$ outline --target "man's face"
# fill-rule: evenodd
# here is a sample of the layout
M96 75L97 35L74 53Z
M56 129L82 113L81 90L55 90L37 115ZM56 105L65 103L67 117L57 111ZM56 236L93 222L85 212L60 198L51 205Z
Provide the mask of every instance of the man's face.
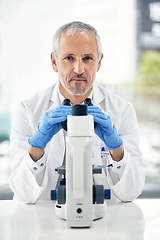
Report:
M56 71L58 72L59 80L62 85L70 94L75 95L82 95L86 93L92 86L95 79L96 73L99 70L102 58L98 62L98 54L96 40L94 36L90 32L86 32L86 34L82 35L78 34L70 35L64 34L60 39L58 51L58 55L56 65Z

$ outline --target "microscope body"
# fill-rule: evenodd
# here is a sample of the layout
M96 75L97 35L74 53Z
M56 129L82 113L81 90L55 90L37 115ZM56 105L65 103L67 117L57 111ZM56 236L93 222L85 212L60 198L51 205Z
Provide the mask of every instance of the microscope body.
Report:
M66 158L66 216L68 223L68 225L73 227L80 226L84 227L92 225L93 218L92 213L92 167L91 155L92 137L94 133L93 118L90 114L86 116L68 116L67 123L68 121L68 135L66 139L66 147L67 151Z
M103 217L104 213L105 204L104 203L104 189L102 184L97 186L93 185L93 173L100 173L97 168L93 168L92 163L92 137L94 133L94 125L93 116L78 112L78 115L73 113L73 108L72 111L72 115L67 116L67 125L66 148L66 167L59 167L59 174L63 174L63 182L59 185L57 193L57 203L55 207L56 215L67 220L67 226L70 227L80 228L83 227L91 227L94 219L98 219ZM82 105L76 105L79 106L83 106L79 108L87 108Z

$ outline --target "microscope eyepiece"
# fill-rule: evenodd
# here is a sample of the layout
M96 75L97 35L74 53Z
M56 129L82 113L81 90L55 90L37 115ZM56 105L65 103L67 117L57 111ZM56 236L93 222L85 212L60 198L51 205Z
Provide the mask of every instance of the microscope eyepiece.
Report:
M85 103L85 105L81 105L77 104L78 105L72 105L72 116L83 116L88 115L88 107Z
M84 105L85 104L89 106L93 106L92 101L90 98L86 98L84 101Z
M71 106L71 101L68 99L64 99L63 101L63 105L70 106Z

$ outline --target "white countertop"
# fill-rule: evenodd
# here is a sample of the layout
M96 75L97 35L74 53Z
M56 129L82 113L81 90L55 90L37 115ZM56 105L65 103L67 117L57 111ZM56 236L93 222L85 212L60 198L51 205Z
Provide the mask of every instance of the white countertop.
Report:
M55 207L55 201L48 201L38 202L35 204L31 204L17 203L11 200L9 201L0 201L0 240L66 240L140 240L160 240L160 199L138 199L133 202L127 203L114 203L109 200L107 202L106 210L104 218L94 221L92 228L82 229L77 229L67 228L66 221L58 218L55 214L54 205Z

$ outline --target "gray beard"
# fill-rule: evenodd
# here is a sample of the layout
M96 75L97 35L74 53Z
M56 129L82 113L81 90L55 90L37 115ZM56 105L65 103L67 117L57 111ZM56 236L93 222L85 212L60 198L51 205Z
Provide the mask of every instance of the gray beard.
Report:
M63 81L62 77L58 72L59 80L63 86L71 95L80 96L81 96L88 92L88 91L92 86L93 84L90 85L86 87L86 88L79 91L76 90L69 87L68 88L68 84L67 86ZM78 83L77 84L78 86Z
M81 96L88 92L88 90L92 87L95 80L96 74L96 72L95 72L93 80L91 84L84 89L83 88L80 92L74 91L76 90L69 88L71 87L66 86L68 85L63 82L63 78L61 74L58 66L58 62L57 61L58 74L58 78L61 83L66 90L72 95L79 96Z
M72 89L67 86L64 85L62 81L61 82L61 83L63 86L71 95L80 96L84 95L86 92L87 94L87 92L91 87L92 86L85 87L87 88L80 90L82 91L79 91Z

